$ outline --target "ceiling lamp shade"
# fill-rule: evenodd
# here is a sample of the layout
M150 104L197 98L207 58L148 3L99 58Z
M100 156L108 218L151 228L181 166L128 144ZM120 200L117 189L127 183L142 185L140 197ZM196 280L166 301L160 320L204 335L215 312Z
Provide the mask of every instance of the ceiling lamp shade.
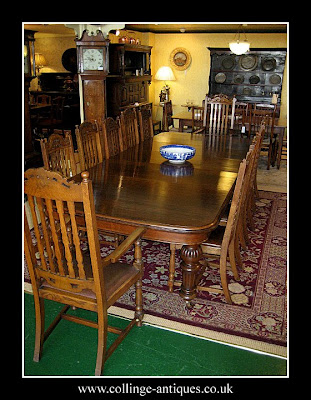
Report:
M163 66L159 68L155 76L155 79L158 80L171 81L175 80L175 77L173 72L171 68L167 66Z
M237 55L240 55L246 53L250 48L250 43L246 40L242 42L241 43L238 39L237 41L229 43L229 47L232 52Z
M243 32L245 37L244 41L240 41L240 30L242 26L242 24L239 28L239 29L235 36L233 41L229 43L229 47L232 52L237 55L240 55L246 53L250 48L250 44L247 40L245 32Z

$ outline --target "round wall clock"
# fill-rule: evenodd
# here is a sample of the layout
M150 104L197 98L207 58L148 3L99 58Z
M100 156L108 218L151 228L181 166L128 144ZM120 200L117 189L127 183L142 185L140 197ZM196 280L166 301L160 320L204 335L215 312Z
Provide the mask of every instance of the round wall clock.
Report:
M184 48L177 48L171 52L170 57L170 61L173 67L178 70L184 70L188 68L191 62L191 56L189 52L189 51Z

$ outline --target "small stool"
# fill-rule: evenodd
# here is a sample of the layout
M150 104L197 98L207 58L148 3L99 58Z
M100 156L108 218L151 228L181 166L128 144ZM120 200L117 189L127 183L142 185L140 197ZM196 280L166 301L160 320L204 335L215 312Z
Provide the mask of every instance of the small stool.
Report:
M153 126L153 130L155 135L161 132L161 121L159 120L153 120L152 122Z

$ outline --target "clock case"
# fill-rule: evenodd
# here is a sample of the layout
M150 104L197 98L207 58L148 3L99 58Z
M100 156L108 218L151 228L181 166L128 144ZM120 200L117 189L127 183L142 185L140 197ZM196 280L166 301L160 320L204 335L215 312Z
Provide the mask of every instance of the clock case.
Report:
M81 79L83 100L83 117L81 114L81 121L85 120L89 121L96 120L101 128L101 122L107 116L106 97L106 80L109 70L109 56L108 52L109 40L105 38L102 32L98 31L94 34L89 35L88 31L84 30L80 39L76 39L78 66L78 72ZM83 63L83 49L87 48L96 49L102 49L104 58L102 70L85 70Z
M87 30L84 30L80 40L76 40L77 51L78 65L78 73L81 75L85 74L89 76L96 76L100 75L107 76L109 69L109 56L108 52L109 40L105 38L102 32L98 31L96 35L89 35ZM99 49L103 51L103 70L87 70L84 68L83 57L83 49Z

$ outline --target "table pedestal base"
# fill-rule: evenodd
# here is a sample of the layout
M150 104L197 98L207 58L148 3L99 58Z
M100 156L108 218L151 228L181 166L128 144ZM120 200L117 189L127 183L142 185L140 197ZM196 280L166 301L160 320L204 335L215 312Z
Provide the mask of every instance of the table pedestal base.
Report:
M202 265L198 262L202 259L202 249L200 245L184 245L181 250L181 257L182 261L181 265L182 271L182 283L180 291L180 295L186 302L187 307L190 307L191 305L190 301L196 297L197 277L202 269Z

